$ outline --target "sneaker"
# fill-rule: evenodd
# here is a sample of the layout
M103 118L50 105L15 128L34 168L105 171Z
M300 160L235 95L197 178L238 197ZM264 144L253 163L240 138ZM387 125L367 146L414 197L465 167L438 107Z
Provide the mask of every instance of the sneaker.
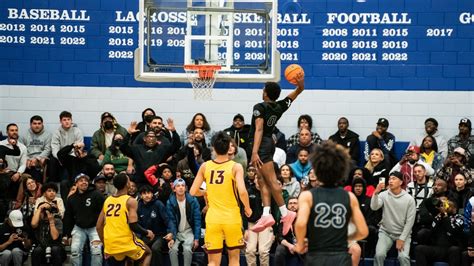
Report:
M286 235L293 226L293 223L296 217L296 213L288 210L288 214L280 219L283 224L283 228L282 232L283 236Z
M274 225L275 221L272 215L265 215L267 216L262 216L252 228L250 228L250 230L256 233L258 233L264 231L266 228L271 226Z

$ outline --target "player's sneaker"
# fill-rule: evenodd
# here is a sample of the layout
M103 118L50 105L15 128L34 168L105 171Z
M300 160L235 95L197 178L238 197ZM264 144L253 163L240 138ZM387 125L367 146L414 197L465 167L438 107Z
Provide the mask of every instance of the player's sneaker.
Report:
M283 223L283 228L282 232L283 236L286 235L293 226L293 223L296 217L296 212L290 211L288 209L288 211L287 215L281 218L281 222Z
M271 226L274 225L275 221L272 215L264 215L266 216L262 216L252 228L249 229L252 231L258 233L264 231L266 228Z

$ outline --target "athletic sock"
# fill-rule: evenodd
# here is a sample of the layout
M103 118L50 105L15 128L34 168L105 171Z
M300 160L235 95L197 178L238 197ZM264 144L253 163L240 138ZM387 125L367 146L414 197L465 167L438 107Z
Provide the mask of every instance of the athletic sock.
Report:
M263 208L263 212L262 216L266 216L270 215L270 206L264 206Z
M280 212L283 218L284 217L288 214L288 212L287 207L284 205L283 205L279 207Z

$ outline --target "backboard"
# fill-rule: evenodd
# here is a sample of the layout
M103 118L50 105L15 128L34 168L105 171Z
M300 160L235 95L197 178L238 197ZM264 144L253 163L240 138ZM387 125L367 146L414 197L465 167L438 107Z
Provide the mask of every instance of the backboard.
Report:
M188 82L188 77L183 68L184 65L218 65L221 69L217 75L217 82L256 82L279 81L280 77L280 57L277 47L277 0L140 0L139 13L139 45L134 54L134 65L135 79L139 81L152 82Z

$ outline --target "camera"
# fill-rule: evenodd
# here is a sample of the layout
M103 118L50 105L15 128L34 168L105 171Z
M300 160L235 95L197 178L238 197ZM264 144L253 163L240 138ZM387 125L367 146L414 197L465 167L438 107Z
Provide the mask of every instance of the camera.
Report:
M23 228L16 228L15 233L16 233L18 237L23 238L25 237L24 233L22 229Z
M53 201L52 204L45 202L41 204L46 204L46 207L42 209L43 212L46 216L46 212L48 212L54 215L59 213L59 210L56 204L56 201Z

